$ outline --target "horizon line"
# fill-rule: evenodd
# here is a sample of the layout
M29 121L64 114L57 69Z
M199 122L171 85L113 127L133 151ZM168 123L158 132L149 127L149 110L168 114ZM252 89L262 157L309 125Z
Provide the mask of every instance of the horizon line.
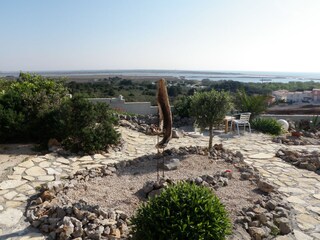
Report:
M150 69L136 68L125 68L121 69L82 69L70 70L72 69L64 70L8 70L4 70L0 71L0 73L17 73L21 72L36 73L41 73L66 72L88 72L109 71L153 71L184 72L210 72L214 73L215 72L233 72L231 73L240 72L257 72L282 73L320 73L320 71L283 71L261 70L206 70L180 69L160 69L154 68Z

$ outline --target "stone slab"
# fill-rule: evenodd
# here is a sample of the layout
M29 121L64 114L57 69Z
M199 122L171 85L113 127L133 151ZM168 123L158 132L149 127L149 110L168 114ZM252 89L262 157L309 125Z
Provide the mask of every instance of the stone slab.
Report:
M27 175L35 177L37 176L41 176L46 175L46 171L42 168L38 166L33 166L35 167L32 167L28 169L25 171Z
M18 201L6 201L6 207L9 208L15 208L20 207L23 203L24 202Z
M5 194L10 191L8 190L0 190L0 196Z
M33 158L32 161L36 163L39 163L44 161L47 159L40 157L36 157L38 158Z
M248 158L255 159L270 159L274 157L275 155L276 154L266 153L256 153L258 154L249 155Z
M78 161L93 161L93 158L90 156L84 156L80 158L79 157Z
M14 170L14 174L21 175L26 169L27 168L21 167L14 167L13 170Z
M55 175L53 174L60 175L61 173L61 171L58 171L58 169L51 168L47 168L45 169L49 175Z
M18 165L20 167L29 168L34 166L34 163L30 160L26 160L28 161L23 162Z
M34 177L26 175L27 176L22 176L22 180L23 179L30 181L34 181L36 179Z
M17 194L17 192L15 191L11 191L3 195L4 198L8 200L12 200Z
M8 226L6 227L11 227L17 224L23 215L22 211L21 211L17 209L9 208L7 209L1 213L0 214L0 224L3 225Z
M51 163L47 161L44 161L40 163L39 166L39 167L44 168L46 168L50 166L51 164Z
M17 194L19 195L15 196L13 200L16 201L27 201L28 197L25 195L20 193L21 194Z
M297 187L296 188L292 187L281 187L278 189L280 192L293 193L301 194L305 193L305 191Z
M21 192L27 192L34 189L34 188L27 184L25 184L15 189L18 191Z
M38 179L40 181L53 181L54 180L54 176L50 175L45 175L47 176L39 176Z
M60 157L58 158L54 161L64 164L69 165L70 163L70 161L69 160L65 158Z
M320 215L320 207L308 206L307 209L319 215Z
M17 180L21 180L21 175L8 175L8 177L7 175L8 179Z
M117 163L120 161L115 159L114 159L110 159L105 161L100 162L100 163L105 165Z
M316 226L316 225L320 224L320 221L317 220L308 214L299 214L295 217L297 218L298 226L303 230L310 230L315 228Z
M294 237L295 235L296 240L313 240L313 238L307 235L300 231L295 229L293 232L294 232Z
M304 204L306 203L304 200L297 196L291 196L287 198L287 201L291 203Z
M314 194L313 197L320 200L320 194Z
M6 180L0 183L0 189L5 189L3 190L15 188L24 184L28 181L25 180Z

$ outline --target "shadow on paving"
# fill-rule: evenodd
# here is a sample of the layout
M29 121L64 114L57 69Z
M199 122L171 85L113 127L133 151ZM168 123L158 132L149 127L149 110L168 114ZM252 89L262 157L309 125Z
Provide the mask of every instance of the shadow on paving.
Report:
M11 233L0 235L0 240L15 239L19 239L27 235L31 240L33 236L34 237L39 237L40 235L40 231L37 229L31 226L29 226L21 230L16 231Z
M38 154L41 153L34 150L35 146L35 144L29 143L21 143L19 144L0 144L0 156L1 154L14 155L31 155Z

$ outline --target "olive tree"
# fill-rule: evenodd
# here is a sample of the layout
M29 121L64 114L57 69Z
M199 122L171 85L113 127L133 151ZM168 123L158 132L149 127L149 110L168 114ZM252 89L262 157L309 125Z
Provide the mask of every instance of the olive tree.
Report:
M202 129L209 128L209 150L212 146L213 132L213 126L219 124L223 121L225 116L232 106L232 103L230 94L226 92L219 92L215 90L212 90L208 92L200 92L196 93L191 97L191 101L190 114L195 117L197 125Z

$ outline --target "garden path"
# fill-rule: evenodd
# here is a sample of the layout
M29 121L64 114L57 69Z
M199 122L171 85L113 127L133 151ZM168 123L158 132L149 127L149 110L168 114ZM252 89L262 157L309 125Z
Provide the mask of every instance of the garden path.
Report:
M41 233L30 227L23 216L23 214L27 199L36 192L36 187L46 182L53 181L56 176L66 176L81 169L92 168L102 166L111 163L116 163L123 160L133 159L140 156L156 152L155 145L157 142L157 137L153 136L149 136L124 128L119 128L125 142L124 149L120 152L112 151L106 155L96 154L92 156L74 157L65 158L56 154L52 153L40 156L32 155L12 168L6 171L6 176L1 176L0 189L0 239L44 239ZM320 239L320 175L309 171L297 168L274 156L278 149L284 147L284 145L273 143L270 136L259 134L246 134L240 137L231 135L227 138L221 135L214 138L214 143L223 143L224 147L231 150L239 150L245 155L245 161L251 164L259 170L261 174L278 186L280 191L294 207L296 213L297 223L294 230L295 238L299 240ZM182 137L178 139L172 139L168 147L175 147L195 145L204 146L208 145L208 137L195 138L187 137ZM297 149L318 150L318 146L310 146L287 146L291 149ZM6 158L10 159L11 155L1 155L0 158ZM281 237L277 239L295 239L293 238Z

